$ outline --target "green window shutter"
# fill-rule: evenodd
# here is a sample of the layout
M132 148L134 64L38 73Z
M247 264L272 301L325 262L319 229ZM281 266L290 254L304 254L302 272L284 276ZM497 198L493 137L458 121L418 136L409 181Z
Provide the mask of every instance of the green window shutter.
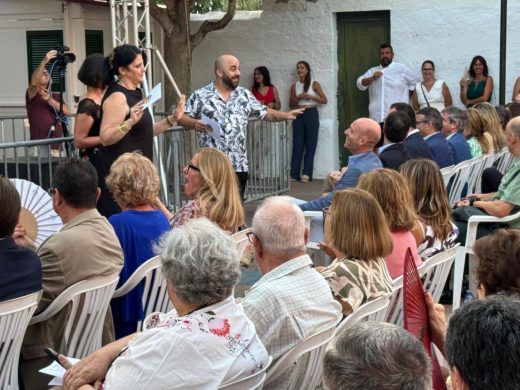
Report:
M45 30L43 31L26 31L28 67L28 77L29 83L33 72L39 65L47 52L57 46L63 45L63 30ZM52 73L52 92L59 92L59 77L57 69L55 67ZM52 63L52 61L47 65L47 69L50 73Z
M92 54L96 54L96 53L104 55L103 34L103 30L85 30L85 52L86 56Z

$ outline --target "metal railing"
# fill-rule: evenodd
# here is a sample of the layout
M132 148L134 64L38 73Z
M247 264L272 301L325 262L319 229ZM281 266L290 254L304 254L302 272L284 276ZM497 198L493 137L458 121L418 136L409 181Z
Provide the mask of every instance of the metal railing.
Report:
M77 151L72 146L72 137L57 138L41 140L28 140L28 129L23 125L24 116L16 117L0 117L0 174L10 177L29 180L48 190L53 184L53 173L57 166L69 155L77 156ZM247 203L270 196L289 192L289 176L288 131L286 122L277 123L254 120L248 123L247 132L247 148L250 175L246 191ZM163 167L165 185L161 195L162 200L175 211L187 201L183 193L183 168L190 160L198 148L197 135L195 131L174 126L156 138L158 146L154 158L156 165ZM160 118L162 114L155 114Z

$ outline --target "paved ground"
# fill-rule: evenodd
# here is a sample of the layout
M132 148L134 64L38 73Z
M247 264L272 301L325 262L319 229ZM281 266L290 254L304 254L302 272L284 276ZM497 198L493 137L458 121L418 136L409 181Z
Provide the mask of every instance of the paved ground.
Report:
M286 195L305 200L312 200L320 195L323 187L323 180L318 179L307 183L303 183L295 181L291 181L290 185L291 187L290 191ZM261 275L254 263L248 268L241 267L242 274L240 280L240 281L235 290L235 296L243 296L245 291L261 277ZM256 209L261 202L262 201L247 203L245 206L245 217L247 226L251 226L253 216Z

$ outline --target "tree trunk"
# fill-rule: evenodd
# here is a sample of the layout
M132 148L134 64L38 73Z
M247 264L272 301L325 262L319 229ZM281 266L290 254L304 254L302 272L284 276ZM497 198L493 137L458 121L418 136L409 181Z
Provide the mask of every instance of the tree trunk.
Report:
M182 94L189 96L191 92L191 57L186 37L173 33L171 34L165 34L164 49L164 59L170 70L176 83ZM177 102L178 98L169 80L165 77L165 95L166 107L169 107Z

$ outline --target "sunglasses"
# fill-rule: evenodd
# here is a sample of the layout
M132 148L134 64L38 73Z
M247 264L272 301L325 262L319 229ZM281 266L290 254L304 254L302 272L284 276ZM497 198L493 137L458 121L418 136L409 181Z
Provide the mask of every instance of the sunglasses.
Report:
M189 171L191 169L195 171L200 172L200 169L199 168L195 166L190 163L190 164L187 165L187 171Z

